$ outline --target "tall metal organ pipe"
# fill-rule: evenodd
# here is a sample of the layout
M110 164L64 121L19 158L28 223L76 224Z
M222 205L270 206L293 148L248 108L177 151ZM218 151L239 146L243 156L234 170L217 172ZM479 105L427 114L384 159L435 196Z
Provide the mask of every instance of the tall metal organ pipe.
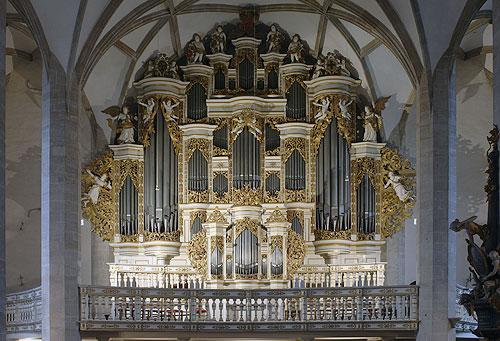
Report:
M245 185L247 185L254 189L259 188L261 179L260 147L260 143L254 135L245 127L233 144L233 186L238 189L240 189Z
M167 126L160 111L155 117L154 126L154 132L150 138L150 146L145 148L144 165L144 208L145 230L149 232L166 233L173 232L178 230L178 210L177 212L178 196L177 190L178 186L178 159L173 146Z
M316 160L316 228L320 230L341 231L350 229L351 222L350 181L350 158L347 141L337 132L337 122L334 117L325 132L324 137L320 145Z

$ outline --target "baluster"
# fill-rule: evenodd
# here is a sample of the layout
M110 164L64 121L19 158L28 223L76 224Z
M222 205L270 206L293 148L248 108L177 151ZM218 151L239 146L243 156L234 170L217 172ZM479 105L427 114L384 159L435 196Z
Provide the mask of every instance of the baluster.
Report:
M225 321L223 320L227 319L227 313L225 317L224 314L224 306L223 299L219 299L216 301L218 301L219 319L219 321Z

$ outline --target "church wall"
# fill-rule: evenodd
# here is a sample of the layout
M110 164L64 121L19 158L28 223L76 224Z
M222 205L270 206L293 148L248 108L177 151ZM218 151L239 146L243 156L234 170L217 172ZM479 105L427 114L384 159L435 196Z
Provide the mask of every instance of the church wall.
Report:
M41 77L42 67L40 58L29 61L16 57L12 57L13 69L6 87L6 223L7 291L12 292L25 290L40 285L40 238L41 162L41 91L33 89L41 89ZM31 89L27 88L27 80ZM20 277L22 276L22 287Z
M484 172L487 167L486 154L488 147L486 137L492 128L493 120L493 107L492 82L484 71L484 61L487 55L481 55L464 61L457 57L456 66L456 77L457 95L456 99L457 123L457 218L462 220L474 215L478 216L476 222L482 224L486 223L487 213L486 193L484 191L487 177ZM464 231L457 234L457 283L464 286L469 275Z

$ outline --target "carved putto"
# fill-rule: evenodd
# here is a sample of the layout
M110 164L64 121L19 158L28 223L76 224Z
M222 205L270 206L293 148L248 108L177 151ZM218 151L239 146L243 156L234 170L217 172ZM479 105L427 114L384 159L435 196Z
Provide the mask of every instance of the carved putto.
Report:
M164 53L159 53L154 59L147 62L146 70L144 74L143 78L156 77L165 77L177 79L180 79L178 72L178 68L176 64L176 56L169 57Z
M188 44L186 57L189 64L201 64L203 63L203 59L205 55L205 48L200 35L198 34L194 34L193 37L192 41Z
M112 106L102 111L112 117L107 120L109 125L111 129L116 128L116 133L119 134L117 141L120 145L121 144L135 143L135 128L134 121L137 121L137 118L135 114L131 113L128 106L123 106L122 110L117 106ZM116 122L116 126L115 125L114 122Z
M279 53L281 48L281 43L283 42L284 38L282 33L278 31L275 24L270 25L270 30L268 33L266 37L266 41L267 53Z
M287 56L290 57L291 63L304 63L305 59L305 51L304 46L298 34L295 34L292 39L288 47Z
M316 103L314 102L313 101L313 105L319 108L317 112L314 117L315 120L321 120L325 119L328 115L328 111L330 106L330 101L329 97L325 97L321 99Z
M214 53L224 53L226 49L226 42L227 38L225 32L224 34L223 27L219 24L216 30L212 35L211 38L210 46L213 54Z

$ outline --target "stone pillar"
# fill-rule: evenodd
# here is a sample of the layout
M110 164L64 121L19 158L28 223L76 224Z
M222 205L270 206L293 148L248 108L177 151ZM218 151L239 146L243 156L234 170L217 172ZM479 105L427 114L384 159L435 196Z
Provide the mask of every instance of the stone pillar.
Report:
M100 237L96 233L91 233L91 247L92 251L91 258L91 275L92 285L109 286L110 284L109 268L108 263L114 263L113 248L109 246L109 241L102 241Z
M455 316L455 297L456 275L455 252L455 234L447 228L456 215L456 128L455 95L455 73L451 66L455 64L449 53L445 54L437 65L432 82L428 82L425 73L420 82L418 93L417 120L417 275L417 283L420 287L419 292L419 316L420 322L417 340L455 340L455 330L450 326L449 318Z
M6 292L6 269L5 265L6 256L5 252L6 248L5 241L5 162L5 80L6 71L5 69L6 57L6 0L0 0L0 341L6 340L6 325L6 300L5 296Z
M41 271L42 287L42 336L44 340L81 340L77 321L79 320L78 267L79 189L78 101L78 89L74 86L68 88L68 97L65 71L54 56L49 62L50 70L44 67L42 75L42 152L41 231L42 267Z

